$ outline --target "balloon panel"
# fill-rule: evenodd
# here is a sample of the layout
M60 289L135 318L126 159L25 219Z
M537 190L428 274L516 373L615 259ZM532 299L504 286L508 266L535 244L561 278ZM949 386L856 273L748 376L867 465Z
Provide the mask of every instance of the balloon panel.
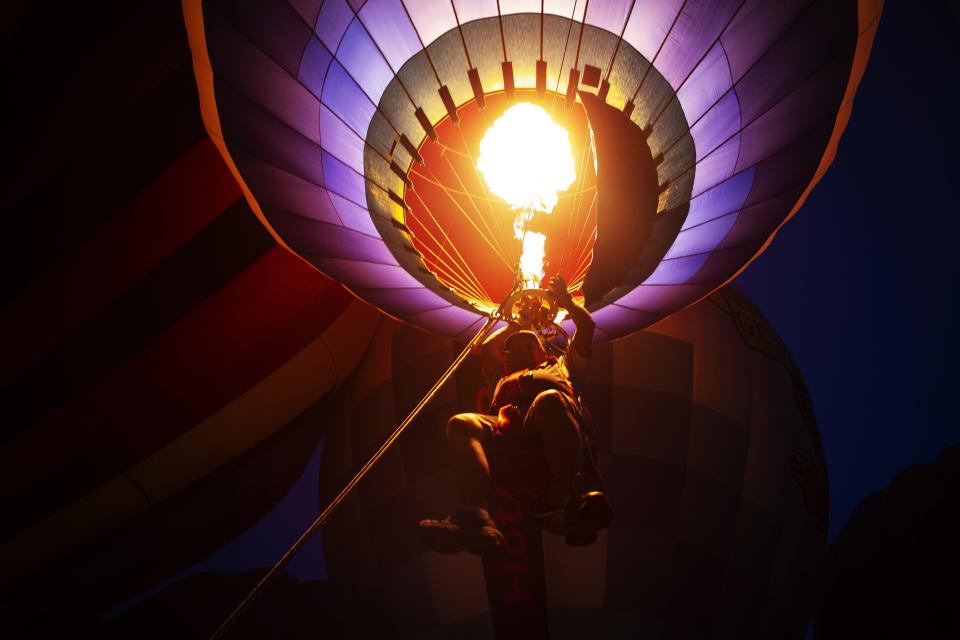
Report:
M640 11L633 11L628 18L623 35L625 41L630 43L645 59L649 60L653 59L676 21L677 16L684 4L683 0L669 0L665 2L644 2Z
M753 183L755 168L751 168L737 174L692 198L690 202L690 209L683 226L684 230L735 212L745 200Z
M376 112L375 106L370 101L353 79L338 62L332 62L326 77L326 81L321 85L323 90L323 103L351 129L359 134L366 131Z
M304 18L308 24L314 25L314 30L318 37L323 43L328 51L335 51L347 27L353 18L353 12L346 0L324 0L319 3L320 7L315 20L310 20L311 11Z
M721 0L708 3L684 3L679 15L671 26L670 35L663 40L654 58L654 64L675 89L679 89L687 80L696 65L714 45L726 26L743 4L738 0Z
M694 123L698 122L703 115L727 93L732 83L729 67L724 54L723 48L718 43L713 46L677 93L677 97L681 104L688 121Z
M453 0L453 5L455 9L457 18L462 26L480 18L489 17L497 14L497 0Z
M500 12L505 15L523 13L539 13L541 8L535 0L508 0L500 3ZM575 3L566 2L562 1L550 3L550 12L564 12L560 15L568 15L572 7ZM496 15L491 13L490 15Z
M320 186L324 186L324 179L321 155L314 153L317 149L310 140L301 136L270 114L259 109L257 105L240 94L224 89L224 99L225 114L221 122L224 134L236 139L238 147L246 150L260 160L286 172Z

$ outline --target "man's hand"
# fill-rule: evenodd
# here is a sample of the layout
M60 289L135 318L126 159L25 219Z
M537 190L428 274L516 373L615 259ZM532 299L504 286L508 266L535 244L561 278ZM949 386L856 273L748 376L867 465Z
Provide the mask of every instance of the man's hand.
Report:
M523 417L517 405L513 404L509 404L500 408L498 412L497 424L498 430L502 433L506 433L513 429L515 434L523 422Z
M559 306L568 310L573 301L572 297L568 292L566 283L562 276L558 274L551 276L547 282L547 288L554 296Z
M575 326L576 330L571 341L571 346L584 357L589 357L595 328L594 322L588 311L581 305L574 301L567 289L566 281L559 275L554 275L547 282L548 289L554 296L559 306L567 311Z

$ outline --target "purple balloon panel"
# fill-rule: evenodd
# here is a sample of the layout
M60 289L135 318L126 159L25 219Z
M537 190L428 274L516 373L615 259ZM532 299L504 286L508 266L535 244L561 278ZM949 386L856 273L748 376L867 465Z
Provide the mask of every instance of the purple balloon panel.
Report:
M736 133L733 137L719 147L712 151L705 157L697 162L693 190L693 196L695 197L730 177L734 172L740 150L740 134Z
M305 87L317 98L321 98L325 80L332 57L329 50L317 38L311 38L305 49L298 72L298 80Z
M452 4L448 2L438 3L432 0L404 0L404 4L420 40L427 46L447 31L457 27L457 21Z
M747 71L777 40L813 2L809 0L778 0L774 2L767 0L747 0L722 35L720 39L735 80L739 80Z
M453 0L453 4L456 10L457 16L461 25L479 19L496 16L498 11L497 4L497 0Z
M614 304L603 307L592 314L598 328L612 337L619 337L637 331L639 327L647 326L660 319L662 315L655 312L635 310Z
M696 160L701 160L739 132L741 126L740 115L740 107L735 93L729 91L689 130L696 146Z
M341 222L325 189L315 184L260 160L253 156L239 151L234 151L234 159L240 171L244 175L249 188L258 194L258 201L262 206L282 210L329 224L341 225Z
M229 139L231 147L236 147L277 167L319 185L323 185L323 173L319 153L319 146L249 99L227 86L219 86L218 91L218 104L224 137Z
M664 314L669 313L709 292L712 288L708 285L698 284L668 285L651 285L643 284L616 302L620 306Z
M322 159L324 174L326 178L325 186L331 191L358 204L365 203L366 197L364 186L364 179L362 175L326 152L322 152Z
M849 37L848 26L856 24L856 7L851 3L820 2L801 14L799 21L795 22L736 84L742 107L742 116L744 123L749 123L786 96L823 66L838 56L845 56L848 65L855 43ZM852 19L843 17L851 7L853 11ZM825 111L830 109L819 106Z
M732 85L732 81L727 61L722 47L717 43L698 66L677 93L677 97L681 104L688 123L692 125L696 122L729 91Z
M421 312L408 316L405 320L431 331L459 334L477 323L477 312L450 305L444 308Z
M645 280L645 284L654 285L665 285L684 284L694 276L708 258L706 254L689 256L663 260L652 274Z
M777 150L827 124L833 124L835 111L823 112L818 106L833 102L838 106L849 75L848 64L841 58L835 58L783 99L753 121L742 132L743 142L739 166L748 166L756 163Z
M681 14L674 24L670 32L654 62L660 72L675 89L679 89L704 55L713 47L724 28L741 4L741 0L719 0L714 2L688 2L684 4Z
M755 245L758 240L763 240L773 233L782 221L783 210L794 202L802 192L804 186L798 186L778 196L744 209L737 218L736 222L716 248L722 250Z
M424 287L420 286L416 288L390 289L366 289L360 288L354 289L355 293L376 306L385 309L389 309L392 314L402 318L424 311L445 308L451 304L439 296L434 292Z
M338 62L334 61L331 65L322 88L322 102L357 134L365 137L377 108L370 100L355 81L343 68Z
M740 172L691 200L688 214L683 225L683 229L687 229L739 210L745 201L752 185L755 169L751 167L744 171Z
M541 10L541 2L534 0L501 0L500 4L501 14L506 15L521 13L534 13L539 14ZM562 10L558 5L574 4L562 2L558 3L550 3L554 9L551 13L557 10ZM570 15L568 8L567 12L566 16Z
M213 45L223 52L223 61L218 67L218 83L228 83L239 92L309 139L319 143L316 125L319 102L301 83L228 25L214 12L211 17L209 37Z
M354 19L345 33L336 54L336 58L341 62L345 70L355 79L366 95L374 101L379 100L394 74L359 20Z
M705 285L719 281L725 281L734 275L743 265L742 255L747 251L751 255L757 251L766 238L762 238L748 244L743 244L731 249L718 249L708 254L706 261L690 282L701 283Z
M681 231L665 256L665 261L669 259L705 253L713 250L721 243L736 221L740 212L733 212L691 228Z
M330 52L338 51L341 40L354 16L353 11L345 0L324 0L315 24L314 30L317 36Z
M631 9L631 0L611 0L604 2L594 2L587 7L584 17L586 23L613 33L619 34L622 30Z
M309 258L321 271L351 286L370 289L387 289L420 288L420 284L400 266L385 265L368 262L337 259L332 259L325 256L309 254Z
M818 131L812 132L808 135L779 150L755 166L756 173L753 186L745 202L746 207L781 195L787 191L808 183L814 172L825 142L829 137L831 126L825 125Z
M390 265L396 265L396 260L379 237L373 237L336 225L319 222L302 216L273 209L266 209L264 213L268 218L272 227L283 237L291 239L291 248L304 255L320 254L333 258Z
M344 226L354 230L379 239L380 236L370 217L368 210L342 197L335 193L330 192L330 198Z
M648 60L653 60L675 21L684 3L684 0L637 0L623 35L625 41L631 45Z
M486 320L486 318L477 318L474 316L475 320L474 323L465 328L457 335L453 336L454 340L467 342L477 334ZM494 330L499 328L502 326L506 326L501 322L493 326Z
M394 72L399 71L403 64L422 49L418 35L410 21L403 4L400 0L369 0L359 13L360 20Z
M321 145L324 150L361 175L364 171L363 157L364 151L364 141L339 118L335 115L325 106L321 106L319 114L319 125L321 140ZM328 174L327 180L332 179Z

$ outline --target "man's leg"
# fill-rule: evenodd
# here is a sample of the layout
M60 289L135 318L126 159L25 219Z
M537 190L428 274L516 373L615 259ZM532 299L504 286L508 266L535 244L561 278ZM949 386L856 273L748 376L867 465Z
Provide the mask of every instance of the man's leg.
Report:
M447 431L447 442L453 468L461 493L462 505L486 508L487 498L490 488L490 471L484 444L490 441L493 417L474 413L466 413L453 416L448 422Z
M593 543L597 538L597 531L608 526L612 517L612 509L599 487L588 488L577 482L577 473L584 473L584 446L580 431L580 421L579 412L570 398L558 391L549 390L539 394L528 412L525 426L535 430L535 435L539 438L551 477L546 496L548 506L563 506L565 536L567 544L580 546Z
M422 543L432 550L444 553L454 553L464 550L479 554L493 551L501 545L503 536L486 510L487 496L490 489L490 472L484 444L491 440L496 418L480 414L458 414L448 421L447 438L451 461L461 492L461 506L453 516L443 520L425 519L419 523L419 532Z
M559 391L549 390L541 393L536 397L528 412L526 424L533 427L542 445L543 453L552 477L547 489L548 504L561 505L574 490L574 482L580 467L582 441L577 418L569 399Z

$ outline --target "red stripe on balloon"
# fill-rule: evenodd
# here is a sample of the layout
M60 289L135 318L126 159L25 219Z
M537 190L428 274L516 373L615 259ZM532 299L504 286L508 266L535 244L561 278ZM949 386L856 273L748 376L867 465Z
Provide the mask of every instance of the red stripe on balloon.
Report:
M178 159L127 205L117 212L103 227L64 258L32 288L0 313L0 338L5 356L0 363L0 381L7 381L48 352L117 297L129 289L241 196L241 191L211 142L204 139Z

